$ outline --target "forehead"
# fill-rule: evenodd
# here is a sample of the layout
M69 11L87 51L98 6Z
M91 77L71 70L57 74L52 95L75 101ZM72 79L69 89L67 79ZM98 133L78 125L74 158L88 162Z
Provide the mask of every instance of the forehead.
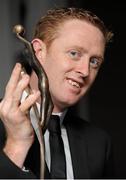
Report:
M68 20L63 23L62 26L60 23L60 26L58 30L58 35L56 39L56 41L58 41L62 43L66 46L75 45L81 46L89 49L90 48L96 48L100 51L104 51L105 41L103 34L100 29L95 26L92 24L84 20L72 19L73 20Z
M95 34L99 36L101 39L101 37L103 38L104 37L103 34L99 28L89 22L85 21L87 20L72 19L71 20L67 20L61 24L60 25L58 29L59 34L62 35L66 33L73 35L73 34L76 35L80 35L78 34L83 35L85 34L88 35L86 34L90 35Z

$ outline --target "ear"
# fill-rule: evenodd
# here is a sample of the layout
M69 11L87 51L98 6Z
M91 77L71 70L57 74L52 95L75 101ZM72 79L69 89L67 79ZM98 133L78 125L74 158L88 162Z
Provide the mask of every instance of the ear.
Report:
M46 44L41 40L37 38L36 38L32 40L33 50L34 48L35 54L37 58L40 62L40 63L45 59L46 53Z

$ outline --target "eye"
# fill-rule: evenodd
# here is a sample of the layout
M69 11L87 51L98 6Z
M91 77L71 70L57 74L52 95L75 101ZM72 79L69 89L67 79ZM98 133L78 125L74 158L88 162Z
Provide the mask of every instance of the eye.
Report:
M80 58L81 54L79 51L75 50L70 50L68 53L70 57L71 58L76 60L76 59Z
M90 61L91 67L96 68L97 68L101 65L101 61L98 59L94 57L93 59L92 57Z

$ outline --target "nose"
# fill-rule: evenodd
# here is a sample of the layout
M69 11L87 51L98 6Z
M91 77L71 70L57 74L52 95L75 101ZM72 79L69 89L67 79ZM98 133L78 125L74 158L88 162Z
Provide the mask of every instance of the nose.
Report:
M89 59L81 59L80 62L79 60L76 68L76 72L80 74L83 78L88 77L90 72L90 66L89 62L90 64Z

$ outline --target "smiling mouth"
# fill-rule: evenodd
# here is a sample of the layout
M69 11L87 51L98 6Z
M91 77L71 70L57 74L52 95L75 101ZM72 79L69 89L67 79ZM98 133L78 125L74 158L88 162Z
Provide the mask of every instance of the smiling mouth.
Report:
M75 87L80 88L80 84L70 79L68 81L69 84Z

